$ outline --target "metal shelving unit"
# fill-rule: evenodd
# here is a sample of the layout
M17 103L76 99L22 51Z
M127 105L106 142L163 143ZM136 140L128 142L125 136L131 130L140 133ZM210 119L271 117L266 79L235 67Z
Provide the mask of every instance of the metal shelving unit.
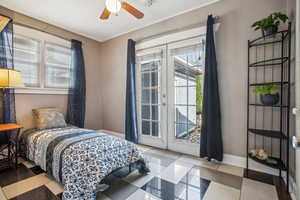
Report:
M248 176L249 164L249 159L259 163L278 170L278 177L283 179L282 171L286 171L287 178L289 177L289 137L290 139L289 128L290 98L290 69L291 47L291 25L289 22L288 29L266 37L260 37L254 40L248 42L248 85L247 118L247 161L246 176ZM280 101L277 105L269 106L261 104L257 95L252 90L257 86L268 85L275 84L279 86ZM253 149L264 149L275 163L269 162L265 160L261 160L256 157L252 157L249 153ZM288 192L289 179L286 180L287 190Z

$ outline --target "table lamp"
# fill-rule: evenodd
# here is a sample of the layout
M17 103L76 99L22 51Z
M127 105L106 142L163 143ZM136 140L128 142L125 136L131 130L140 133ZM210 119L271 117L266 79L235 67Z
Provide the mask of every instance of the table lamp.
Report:
M11 20L9 18L4 16L0 16L0 32L4 29L9 22Z
M15 70L3 68L0 68L0 88L4 88L2 89L9 88L23 88L24 86L22 79L21 72Z

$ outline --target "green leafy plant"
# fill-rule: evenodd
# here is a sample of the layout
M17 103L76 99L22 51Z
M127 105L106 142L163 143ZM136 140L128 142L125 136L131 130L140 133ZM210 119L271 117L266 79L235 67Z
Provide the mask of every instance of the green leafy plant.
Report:
M253 30L263 29L267 28L271 26L275 26L278 27L282 21L284 23L288 20L288 16L280 12L276 12L269 15L269 16L265 18L255 22L252 26L255 29Z
M202 86L202 75L197 75L196 78L196 99L197 103L196 110L197 114L203 113L202 112L202 101L203 97Z
M255 87L254 92L259 95L277 94L278 92L278 90L279 86L274 84L270 85L266 85L260 86Z

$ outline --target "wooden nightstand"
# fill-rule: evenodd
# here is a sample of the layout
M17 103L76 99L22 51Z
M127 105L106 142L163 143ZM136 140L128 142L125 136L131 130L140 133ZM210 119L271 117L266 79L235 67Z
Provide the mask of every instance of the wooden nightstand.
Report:
M18 144L20 129L21 131L22 126L15 124L0 124L0 134L6 134L6 135L8 138L8 144L3 144L0 150L0 155L4 156L3 157L0 161L0 170L8 168L10 168L13 164L14 162L16 169L18 165L18 151L19 144ZM4 155L6 155L2 152L6 150L7 149L8 150L6 158Z

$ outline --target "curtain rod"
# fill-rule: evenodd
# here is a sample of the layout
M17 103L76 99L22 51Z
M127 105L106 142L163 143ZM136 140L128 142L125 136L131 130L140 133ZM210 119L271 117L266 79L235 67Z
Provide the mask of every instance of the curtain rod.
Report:
M195 24L194 24L187 26L177 29L169 31L168 31L154 35L143 38L137 39L136 42L137 43L143 42L149 40L153 39L166 35L182 31L185 31L199 26L199 23ZM218 23L218 22L220 18L219 16L215 16L214 18L215 22L215 24ZM201 26L204 23L200 23Z
M73 40L72 39L65 37L62 36L54 33L51 33L41 29L28 25L17 22L14 22L13 20L13 24L18 25L32 29L43 32L44 33L46 33L62 39L69 41ZM81 40L82 44L85 44L82 42Z

